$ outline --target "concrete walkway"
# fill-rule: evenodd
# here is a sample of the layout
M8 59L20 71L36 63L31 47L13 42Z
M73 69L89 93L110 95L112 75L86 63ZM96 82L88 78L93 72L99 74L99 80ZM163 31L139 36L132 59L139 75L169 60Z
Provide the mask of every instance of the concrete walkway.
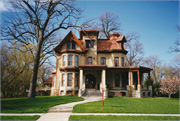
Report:
M40 117L37 121L68 121L69 117L72 113L73 108L75 105L89 102L97 101L102 99L103 98L96 97L92 97L88 98L88 97L83 101L75 102L64 104L59 105L49 108L49 109L48 113L45 114Z

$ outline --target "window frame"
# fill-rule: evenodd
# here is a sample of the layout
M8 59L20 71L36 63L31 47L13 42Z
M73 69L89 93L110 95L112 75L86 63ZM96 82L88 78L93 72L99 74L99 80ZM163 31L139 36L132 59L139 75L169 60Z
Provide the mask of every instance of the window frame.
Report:
M105 57L101 57L101 65L106 65L106 58ZM104 64L102 64L102 59L104 59Z
M118 67L119 65L119 57L114 57L114 65L115 67ZM117 66L116 65L116 59L118 59L117 62L118 60L117 65Z
M66 45L67 43L67 49L70 49L71 48L70 45L70 41L67 41ZM70 48L68 48L68 47L69 47Z
M79 63L79 56L77 55L75 55L75 67L78 67ZM76 62L76 58L77 56L77 60Z
M63 72L62 77L62 81L61 86L64 87L65 85L65 74ZM64 75L64 79L63 81L63 77ZM63 84L63 82L64 82L64 83Z
M73 80L72 82L73 77L73 73L68 73L67 76L67 86L72 86L72 84ZM69 85L69 81L71 81L71 85ZM71 80L69 80L69 77L71 77ZM71 75L71 76L68 75L72 74Z
M68 55L68 66L71 66L73 66L73 56L74 55ZM72 57L72 60L70 61L69 59L70 56ZM70 64L70 62L71 62L71 65Z
M88 57L88 59L87 64L90 65L92 65L92 57ZM89 64L89 59L91 59L91 63Z
M120 78L119 74L115 74L115 87L120 87ZM116 75L118 75L118 80L116 80ZM116 85L116 82L118 82L118 85Z

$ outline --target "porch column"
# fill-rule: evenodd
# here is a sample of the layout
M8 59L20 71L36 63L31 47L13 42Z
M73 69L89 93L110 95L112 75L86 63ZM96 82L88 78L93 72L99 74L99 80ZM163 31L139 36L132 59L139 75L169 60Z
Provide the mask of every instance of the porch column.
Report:
M149 78L149 86L148 90L151 90L152 91L151 81L150 74L150 70L148 74Z
M140 77L140 73L138 69L137 74L138 83L137 90L141 90Z
M80 77L79 75L80 79L79 88L78 96L81 97L82 96L82 92L83 82L83 71L84 70L80 69Z
M128 77L129 85L127 85L127 90L130 91L130 86L132 86L132 77L133 79L132 75L133 77L132 72L129 71L128 73Z

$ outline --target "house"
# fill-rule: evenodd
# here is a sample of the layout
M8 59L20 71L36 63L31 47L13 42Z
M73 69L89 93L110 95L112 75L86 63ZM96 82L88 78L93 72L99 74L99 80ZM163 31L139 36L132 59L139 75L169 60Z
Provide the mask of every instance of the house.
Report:
M104 88L106 95L111 94L117 95L118 92L125 96L144 97L152 97L152 88L150 80L148 89L148 91L144 85L143 74L147 72L150 78L150 72L152 69L146 67L138 66L125 66L125 57L128 52L125 48L124 44L126 40L125 36L120 36L119 33L114 33L110 34L110 40L106 39L98 39L99 31L95 30L81 30L80 33L80 39L77 38L71 30L66 36L54 49L56 56L56 72L53 72L52 86L51 91L51 95L66 95L70 94L75 95L82 96L82 95L86 89L92 89L99 90L101 93Z

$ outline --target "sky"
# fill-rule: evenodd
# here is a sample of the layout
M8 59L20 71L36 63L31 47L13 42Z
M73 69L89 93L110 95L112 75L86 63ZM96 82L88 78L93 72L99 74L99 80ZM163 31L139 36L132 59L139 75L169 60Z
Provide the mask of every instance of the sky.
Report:
M119 16L119 22L121 22L121 25L122 33L126 35L129 31L133 31L138 33L140 36L139 41L143 44L144 52L144 57L147 57L151 55L155 56L155 55L159 57L160 61L161 59L164 64L169 64L173 58L178 54L176 53L168 53L169 49L170 46L174 46L174 42L179 36L176 26L179 25L179 10L180 12L179 5L180 5L179 1L142 1L144 0L138 1L120 1L116 0L112 1L108 0L104 1L103 0L95 1L97 0L87 1L82 1L78 0L76 5L80 8L84 9L83 15L84 17L81 21L89 19L96 18L100 15L100 14L106 12L104 11L109 11L114 13ZM10 6L6 5L4 1L0 0L0 11L1 13L6 12L9 8L10 10ZM62 35L64 36L67 34L66 32ZM78 38L79 38L79 34L77 34Z

